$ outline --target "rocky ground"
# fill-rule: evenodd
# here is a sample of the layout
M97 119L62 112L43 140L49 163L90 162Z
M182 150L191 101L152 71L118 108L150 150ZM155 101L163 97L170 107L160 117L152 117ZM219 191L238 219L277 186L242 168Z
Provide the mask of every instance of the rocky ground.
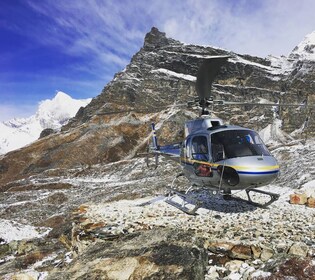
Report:
M296 142L286 146L274 147L273 152L279 159L282 164L282 176L276 183L264 189L280 194L280 198L267 209L252 206L243 201L226 201L218 194L208 190L195 190L192 195L204 203L195 216L187 215L165 202L167 187L180 169L170 161L163 159L157 169L147 167L144 158L137 158L104 165L98 165L70 170L55 169L11 184L9 189L0 196L0 235L1 239L0 252L0 278L5 279L269 279L315 279L315 210L302 205L293 205L289 203L289 195L296 191L306 191L311 194L315 188L315 174L312 166L314 141L310 140L305 143ZM255 201L263 201L264 197L255 194ZM236 197L245 198L243 192L237 192ZM186 182L180 181L178 187L182 189ZM181 204L181 199L175 196L173 200Z

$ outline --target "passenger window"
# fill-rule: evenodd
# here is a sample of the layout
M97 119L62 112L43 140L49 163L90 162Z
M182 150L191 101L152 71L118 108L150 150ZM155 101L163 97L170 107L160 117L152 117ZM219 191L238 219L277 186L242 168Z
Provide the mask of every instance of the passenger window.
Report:
M199 160L202 161L207 161L209 160L208 149L208 142L206 137L204 136L197 136L193 138L192 143L192 155L193 159Z

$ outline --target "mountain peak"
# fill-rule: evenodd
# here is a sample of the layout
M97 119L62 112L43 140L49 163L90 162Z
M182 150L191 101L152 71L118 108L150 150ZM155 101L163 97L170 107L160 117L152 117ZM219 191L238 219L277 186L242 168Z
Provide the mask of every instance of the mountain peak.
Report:
M158 48L174 43L180 43L180 42L173 39L169 38L166 37L166 33L164 32L159 31L159 29L155 27L152 27L150 32L147 33L145 37L144 44L144 49L148 50L152 50L156 48Z
M39 137L42 130L45 129L58 129L68 121L72 117L76 114L80 107L86 106L91 100L91 99L78 100L71 97L67 94L61 91L58 91L53 99L48 99L41 102L40 103L36 114L27 118L19 119L16 118L2 123L0 122L1 133L0 142L0 154L6 153L9 151L22 147L35 140Z
M55 120L59 123L64 124L70 117L75 115L78 110L81 106L85 106L90 100L78 100L74 99L67 94L61 91L58 91L54 98L45 100L40 103L38 110L35 116L42 121L43 128L55 128L50 126L52 125L51 120Z
M291 59L308 60L315 60L315 31L313 31L313 32L305 36L303 40L295 47L289 56Z
M58 91L53 99L54 100L70 99L72 99L69 95L61 91Z

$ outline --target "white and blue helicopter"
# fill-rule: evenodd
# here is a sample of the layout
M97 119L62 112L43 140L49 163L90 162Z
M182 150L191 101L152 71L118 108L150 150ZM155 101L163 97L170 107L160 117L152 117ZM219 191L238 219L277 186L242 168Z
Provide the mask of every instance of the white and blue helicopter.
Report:
M248 128L232 125L225 125L221 119L215 118L211 118L208 108L211 105L225 105L250 104L248 103L227 102L220 100L213 100L211 93L211 86L214 79L218 73L221 66L228 60L229 56L216 56L205 60L197 72L196 91L198 95L198 104L201 110L201 114L200 118L186 122L185 125L185 137L184 142L180 143L163 146L158 145L158 141L154 124L152 124L152 143L149 147L149 154L155 155L155 165L158 166L158 156L161 155L171 158L181 164L182 168L182 172L175 177L185 176L190 182L191 185L187 192L180 192L173 188L174 179L171 188L171 193L191 201L190 191L195 188L202 187L208 188L222 194L224 199L234 199L232 191L239 190L245 190L248 198L247 202L257 206L266 207L279 198L278 194L256 189L269 184L276 180L280 173L280 169L276 159L270 153L257 132ZM171 196L165 201L189 214L196 214L197 209L202 205L196 200L195 207L190 211L184 204L180 205L172 202ZM250 192L260 193L269 197L268 201L262 205L255 202L251 199ZM264 104L260 103L256 105L281 106L307 106L304 104Z

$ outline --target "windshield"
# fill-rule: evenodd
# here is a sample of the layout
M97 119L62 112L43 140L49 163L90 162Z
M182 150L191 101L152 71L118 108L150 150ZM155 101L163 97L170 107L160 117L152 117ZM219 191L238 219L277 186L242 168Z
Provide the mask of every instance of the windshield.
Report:
M237 130L230 130L218 132L211 135L212 158L214 162L221 160L225 158L245 157L250 156L260 156L258 155L270 156L269 152L262 141L257 133L253 131L247 130Z

